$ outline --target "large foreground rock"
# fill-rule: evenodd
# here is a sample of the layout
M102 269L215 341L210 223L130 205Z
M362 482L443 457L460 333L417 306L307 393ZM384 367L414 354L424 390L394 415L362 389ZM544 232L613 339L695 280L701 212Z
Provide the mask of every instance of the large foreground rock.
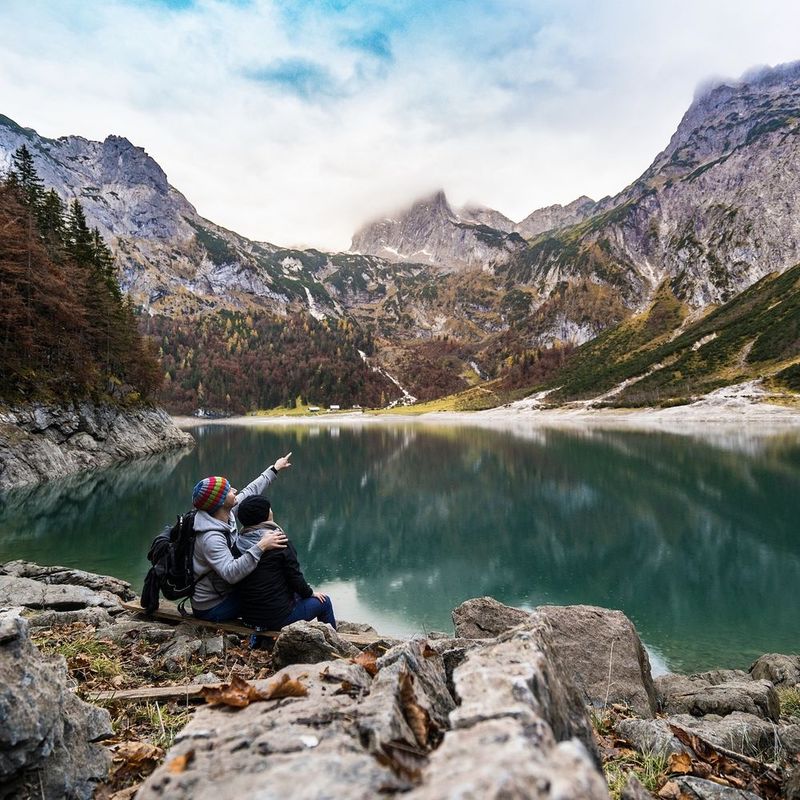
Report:
M622 612L584 605L570 606L543 606L535 609L552 629L553 647L589 703L599 706L615 703L627 705L640 717L653 717L657 708L656 694L647 653L633 624Z
M416 800L446 800L450 798L581 798L585 800L608 797L606 785L597 767L597 754L581 697L560 662L554 656L550 630L544 620L534 615L527 623L500 636L496 642L467 653L464 662L453 672L453 682L459 704L450 716L452 730L446 734L442 746L433 753L423 775L423 783L408 796Z
M80 403L57 407L35 404L8 410L0 414L0 491L6 491L24 485L51 480L88 469L103 468L127 459L192 445L194 439L190 435L178 429L164 410L144 407L129 409Z
M63 659L46 659L29 641L27 622L21 617L21 608L0 610L0 785L5 796L19 798L41 798L56 800L64 798L91 798L97 783L106 777L110 761L107 751L97 742L112 735L109 713L83 702L67 689L66 670Z
M262 692L287 677L302 682L308 694L254 703L241 710L207 707L198 710L166 758L137 794L137 800L218 800L222 797L252 797L266 800L368 799L396 795L421 800L436 798L607 798L605 783L595 763L590 729L580 698L552 654L546 626L538 622L489 643L485 655L480 647L469 651L453 675L460 707L449 692L443 659L426 640L413 640L394 647L377 661L378 673L372 678L365 668L341 658L325 662L287 666L270 679L255 684Z
M626 704L639 716L652 717L657 709L656 697L648 656L633 624L622 612L586 605L569 606L540 606L533 612L546 621L553 631L552 643L556 654L564 663L588 702L598 706L614 703ZM466 601L452 612L456 636L468 638L482 638L499 635L530 619L532 615L522 610L505 606L489 596Z

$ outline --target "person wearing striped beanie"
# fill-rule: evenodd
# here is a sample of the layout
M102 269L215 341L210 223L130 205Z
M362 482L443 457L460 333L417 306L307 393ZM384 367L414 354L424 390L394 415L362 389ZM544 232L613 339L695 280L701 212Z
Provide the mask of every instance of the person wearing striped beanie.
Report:
M193 566L196 583L191 599L193 612L196 617L216 621L238 618L240 609L235 585L254 570L265 550L285 548L287 540L284 532L268 531L254 544L241 551L236 546L238 535L236 521L239 504L247 498L262 494L277 476L278 472L291 466L291 452L279 459L241 491L237 492L225 476L209 476L199 481L194 487L192 494L192 504L196 511L194 522L195 540ZM240 552L239 558L234 556L234 551Z
M194 508L205 511L212 515L220 508L224 505L229 493L232 488L230 483L226 478L218 476L212 476L199 481L194 488L192 498L192 504Z

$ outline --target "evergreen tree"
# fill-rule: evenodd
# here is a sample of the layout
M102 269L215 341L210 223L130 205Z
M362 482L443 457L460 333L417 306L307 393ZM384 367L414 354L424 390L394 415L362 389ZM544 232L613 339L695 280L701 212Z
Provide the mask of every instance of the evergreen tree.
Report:
M9 172L9 180L12 186L19 189L24 205L34 214L38 214L44 195L44 184L36 172L32 155L24 143L15 152L12 157L12 166Z
M40 231L45 245L50 255L56 255L63 252L65 244L64 205L55 190L51 189L44 194L38 218Z
M85 267L94 264L94 253L93 236L87 224L85 214L79 201L75 198L70 205L66 223L66 246L67 254L78 264Z

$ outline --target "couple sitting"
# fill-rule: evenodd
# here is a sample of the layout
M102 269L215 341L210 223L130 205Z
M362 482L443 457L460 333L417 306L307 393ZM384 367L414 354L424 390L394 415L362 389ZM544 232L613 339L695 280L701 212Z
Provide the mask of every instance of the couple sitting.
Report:
M330 598L320 592L314 592L305 579L299 565L296 550L283 531L274 521L270 502L261 494L281 470L290 466L291 452L278 460L238 494L226 478L217 476L204 478L193 489L193 506L198 510L194 520L195 540L193 568L196 584L191 600L194 616L205 620L220 621L241 617L245 623L262 630L277 630L296 621L317 619L336 628L336 623ZM237 532L236 517L244 527L241 533Z

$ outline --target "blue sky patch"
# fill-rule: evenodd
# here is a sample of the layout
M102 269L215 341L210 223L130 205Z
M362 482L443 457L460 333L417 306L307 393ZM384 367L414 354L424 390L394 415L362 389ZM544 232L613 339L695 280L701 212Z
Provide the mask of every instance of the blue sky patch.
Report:
M306 100L321 96L331 97L342 94L343 90L329 70L317 63L310 60L299 58L277 60L269 65L261 68L247 71L246 76L251 79L266 84L271 85L285 92Z

